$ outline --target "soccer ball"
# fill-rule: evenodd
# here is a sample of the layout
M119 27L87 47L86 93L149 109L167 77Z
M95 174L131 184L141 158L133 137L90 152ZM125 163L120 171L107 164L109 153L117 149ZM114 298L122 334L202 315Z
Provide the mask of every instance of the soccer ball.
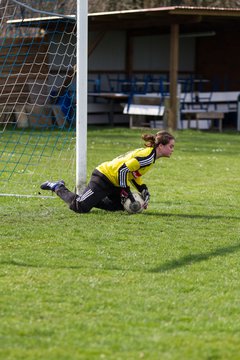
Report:
M139 193L135 192L132 193L132 194L135 200L135 202L131 202L131 201L128 197L125 201L123 205L125 210L130 214L132 214L141 213L144 209L144 201L142 197Z

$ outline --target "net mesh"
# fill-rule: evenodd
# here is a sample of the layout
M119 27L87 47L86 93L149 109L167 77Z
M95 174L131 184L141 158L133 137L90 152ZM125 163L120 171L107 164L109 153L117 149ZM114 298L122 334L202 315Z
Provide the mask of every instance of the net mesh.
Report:
M65 177L72 176L75 170L75 143L76 95L76 36L75 3L71 8L65 9L66 14L55 13L51 15L50 11L60 10L54 7L57 2L42 1L34 2L35 8L32 8L31 1L23 3L12 0L0 1L0 23L1 33L0 44L0 177L1 193L29 194L38 195L39 183L52 176Z

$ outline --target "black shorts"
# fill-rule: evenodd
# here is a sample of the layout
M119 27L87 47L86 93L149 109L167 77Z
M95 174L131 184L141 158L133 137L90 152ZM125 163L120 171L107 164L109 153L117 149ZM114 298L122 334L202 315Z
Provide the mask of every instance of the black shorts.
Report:
M95 169L92 174L91 178L87 186L84 190L82 194L76 197L70 206L71 209L77 212L83 213L89 212L93 207L102 209L110 211L114 211L123 210L123 207L121 203L121 188L114 186L106 176L97 170Z

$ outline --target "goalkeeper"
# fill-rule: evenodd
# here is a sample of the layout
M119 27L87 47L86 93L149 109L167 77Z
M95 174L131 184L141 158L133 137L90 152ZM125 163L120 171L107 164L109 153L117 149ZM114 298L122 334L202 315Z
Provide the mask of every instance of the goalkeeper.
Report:
M86 187L80 195L75 194L67 189L63 180L55 182L47 181L41 185L41 190L49 190L54 192L64 201L68 204L70 209L78 213L88 213L93 207L103 209L109 211L115 211L124 210L123 204L128 197L133 202L135 201L131 192L130 186L134 186L144 199L144 207L147 208L150 196L147 186L142 181L142 176L154 165L156 160L162 157L170 157L174 149L175 139L173 135L163 129L155 134L143 134L142 138L145 142L145 147L131 151L112 160L103 163L96 167L92 173L90 181Z

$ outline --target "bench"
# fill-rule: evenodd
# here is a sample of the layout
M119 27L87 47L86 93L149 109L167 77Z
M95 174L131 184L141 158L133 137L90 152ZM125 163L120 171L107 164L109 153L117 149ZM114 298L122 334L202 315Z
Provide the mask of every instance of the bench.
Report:
M182 110L182 114L186 115L184 120L187 120L187 128L191 127L190 126L190 121L192 120L196 120L197 125L197 129L199 129L199 121L204 120L210 120L211 122L212 128L213 126L214 121L218 121L218 126L219 132L222 132L222 121L224 117L224 113L222 112L215 111L193 110Z
M134 117L136 116L140 116L163 117L164 113L164 106L150 105L133 104L129 105L127 103L124 107L123 113L126 114L130 115L130 120L129 124L130 128L133 128L134 126ZM146 123L142 123L142 125L146 125Z
M130 99L129 103L124 106L123 113L130 115L130 119L129 124L130 128L137 127L146 127L146 126L162 128L164 125L164 120L165 106L163 106L160 98L153 96L149 95L135 95ZM150 121L145 120L147 116ZM150 120L153 118L155 120Z

